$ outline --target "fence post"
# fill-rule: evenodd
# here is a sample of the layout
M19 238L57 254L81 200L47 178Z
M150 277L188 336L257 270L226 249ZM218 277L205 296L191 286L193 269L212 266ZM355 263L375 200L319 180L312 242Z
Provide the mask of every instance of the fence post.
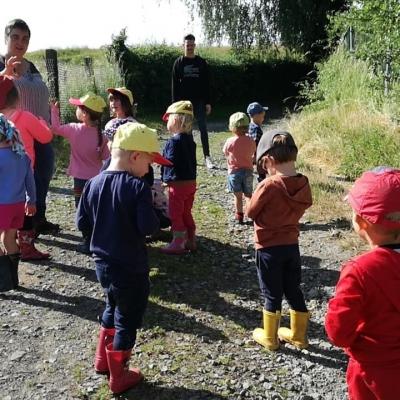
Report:
M93 59L90 57L84 57L84 59L85 69L88 76L91 77L94 75L93 64Z
M49 91L50 93L50 98L54 100L59 100L59 83L58 68L57 51L52 49L45 49L45 62L47 71Z

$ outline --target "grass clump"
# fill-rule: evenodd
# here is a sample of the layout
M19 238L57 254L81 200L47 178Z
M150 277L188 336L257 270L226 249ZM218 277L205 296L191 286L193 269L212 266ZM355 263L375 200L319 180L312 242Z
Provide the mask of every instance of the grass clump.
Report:
M379 165L390 165L396 167L400 167L400 158L399 154L400 142L395 115L388 110L395 110L394 105L397 101L394 90L390 97L384 99L378 78L374 76L366 63L355 59L341 51L337 51L324 63L319 65L319 78L315 85L304 88L303 94L311 103L305 107L299 115L292 116L288 123L290 132L294 134L300 149L301 157L315 167L328 174L341 174L347 178L354 179L364 171Z

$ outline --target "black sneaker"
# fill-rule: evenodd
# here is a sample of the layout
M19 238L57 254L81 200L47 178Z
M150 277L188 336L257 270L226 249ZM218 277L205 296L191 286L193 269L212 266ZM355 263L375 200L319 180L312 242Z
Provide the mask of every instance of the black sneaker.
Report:
M49 234L56 233L60 231L60 227L59 224L55 224L50 222L46 220L40 220L35 226L35 231L37 235L42 234Z

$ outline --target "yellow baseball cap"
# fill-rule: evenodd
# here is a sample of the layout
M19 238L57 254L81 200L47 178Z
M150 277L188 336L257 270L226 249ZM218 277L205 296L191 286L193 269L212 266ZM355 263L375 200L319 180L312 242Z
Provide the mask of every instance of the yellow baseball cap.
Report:
M106 104L102 97L97 95L93 93L89 93L84 96L78 99L74 98L69 98L69 103L76 106L84 106L93 111L99 113L103 112L103 111L106 106Z
M168 118L170 114L187 114L193 116L193 106L191 102L187 100L183 100L174 103L169 106L162 118L164 122L165 121L168 121Z
M128 98L131 105L132 107L134 103L134 99L133 94L130 90L125 87L121 87L119 88L109 88L108 87L107 92L111 93L115 93L116 92L125 96Z
M169 166L173 165L172 162L161 156L160 152L160 145L157 136L156 130L147 127L146 125L135 122L129 122L119 126L115 133L111 147L126 150L133 150L151 153L154 157L154 162L159 164Z
M229 127L230 129L234 128L247 127L249 126L250 121L248 117L245 113L241 112L237 112L233 114L232 114L229 119Z

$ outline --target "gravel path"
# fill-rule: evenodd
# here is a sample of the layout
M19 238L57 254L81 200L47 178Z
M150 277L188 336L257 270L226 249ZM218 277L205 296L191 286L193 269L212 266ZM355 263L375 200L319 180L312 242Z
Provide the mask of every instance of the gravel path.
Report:
M199 250L197 254L171 259L156 252L161 242L150 243L153 293L143 328L139 333L135 355L131 361L141 367L146 377L146 382L118 398L151 400L240 399L309 399L340 400L346 398L345 375L346 359L341 350L333 347L327 340L322 326L327 302L333 292L341 263L352 255L339 246L337 237L348 232L348 227L338 224L316 224L303 221L301 228L301 248L303 264L303 289L312 317L309 330L310 348L300 351L288 345L282 345L279 351L271 353L264 350L252 341L251 332L261 322L261 306L253 256L252 229L250 225L236 226L231 216L231 197L226 194L224 188L226 170L223 158L216 157L216 161L220 168L209 173L200 165L199 189L196 202L198 213L206 215L205 222L199 225ZM74 207L70 183L63 175L52 182L49 207L51 220L59 222L63 229L57 236L41 236L38 247L50 249L53 258L46 262L23 262L20 267L21 289L1 295L0 321L0 400L34 399L111 399L105 378L94 373L92 365L98 330L97 315L101 312L103 304L102 292L96 278L90 257L77 253L74 249L80 238L73 224ZM286 302L282 324L288 326ZM220 142L213 137L213 146L220 146Z

